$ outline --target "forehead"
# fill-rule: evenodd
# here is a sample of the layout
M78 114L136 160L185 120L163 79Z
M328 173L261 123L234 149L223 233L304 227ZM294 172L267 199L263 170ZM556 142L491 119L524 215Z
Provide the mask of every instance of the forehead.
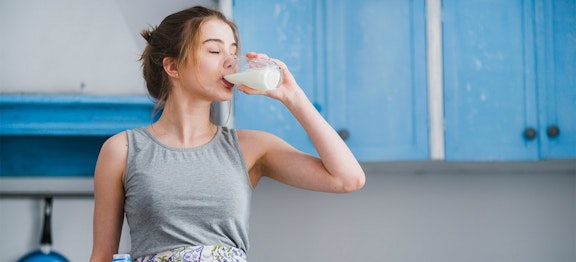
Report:
M200 42L204 42L211 39L220 40L227 44L232 44L236 42L234 38L234 34L232 28L225 22L218 19L210 19L206 21L201 27Z

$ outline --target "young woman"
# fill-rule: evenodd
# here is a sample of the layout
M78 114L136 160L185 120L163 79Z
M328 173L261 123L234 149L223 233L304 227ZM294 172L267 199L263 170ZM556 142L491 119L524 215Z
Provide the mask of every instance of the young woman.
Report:
M265 132L252 130L237 130L215 125L211 115L211 104L215 101L230 101L233 96L233 85L222 77L233 72L239 50L239 40L236 26L219 12L202 7L194 7L167 16L158 27L141 33L148 43L142 55L143 71L149 93L163 110L158 120L149 126L126 131L112 136L102 146L95 170L94 244L91 261L109 262L118 248L124 214L127 218L130 228L132 256L137 261L245 261L248 248L248 223L251 194L261 178L266 176L292 186L316 191L345 193L360 189L365 183L364 172L352 153L343 141L312 105L283 62L263 54L247 53L248 58L268 59L278 64L284 75L283 83L276 90L260 91L242 85L237 89L249 95L262 95L281 101L305 129L317 151L320 158L303 153L276 136Z

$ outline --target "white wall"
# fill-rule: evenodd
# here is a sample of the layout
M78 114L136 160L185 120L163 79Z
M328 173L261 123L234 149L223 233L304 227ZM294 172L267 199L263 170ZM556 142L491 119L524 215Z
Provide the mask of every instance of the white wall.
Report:
M265 183L258 188L254 202L251 261L335 261L462 262L515 262L576 261L576 162L572 171L564 173L509 173L496 170L488 172L432 172L425 174L396 173L386 170L386 164L380 171L370 171L365 189L350 195L334 195L309 192L287 188L276 183ZM299 256L289 256L290 252Z
M249 256L250 262L337 261L362 261L499 262L576 261L576 164L562 170L534 171L485 170L480 172L462 171L401 172L382 163L380 168L368 169L367 185L361 191L346 195L328 194L298 190L270 180L263 180L254 193L251 226L251 249ZM36 248L39 237L41 200L19 199L0 199L0 261L14 261L26 252ZM53 223L54 233L54 249L74 261L86 261L89 257L92 241L92 199L55 198ZM408 163L403 166L406 170L418 170ZM130 245L124 241L121 250Z
M142 0L100 0L96 1L82 0L26 0L20 1L0 0L0 87L0 93L57 93L103 95L146 94L138 60L145 43L139 35L140 31L150 25L157 25L167 15L177 10L197 4L216 6L215 1L203 0L190 1L172 0L166 1Z

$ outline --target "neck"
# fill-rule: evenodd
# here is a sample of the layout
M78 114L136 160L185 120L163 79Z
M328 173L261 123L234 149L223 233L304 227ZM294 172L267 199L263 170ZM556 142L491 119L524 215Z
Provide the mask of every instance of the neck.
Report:
M218 128L210 121L210 102L184 101L178 101L167 99L163 112L158 121L150 126L152 133L165 144L175 147L192 147L201 145L210 141Z

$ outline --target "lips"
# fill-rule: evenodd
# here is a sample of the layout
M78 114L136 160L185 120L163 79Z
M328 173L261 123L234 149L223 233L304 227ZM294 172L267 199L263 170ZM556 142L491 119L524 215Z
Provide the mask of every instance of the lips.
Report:
M223 78L222 79L222 80L226 86L226 87L231 88L235 85L234 84L230 82Z

